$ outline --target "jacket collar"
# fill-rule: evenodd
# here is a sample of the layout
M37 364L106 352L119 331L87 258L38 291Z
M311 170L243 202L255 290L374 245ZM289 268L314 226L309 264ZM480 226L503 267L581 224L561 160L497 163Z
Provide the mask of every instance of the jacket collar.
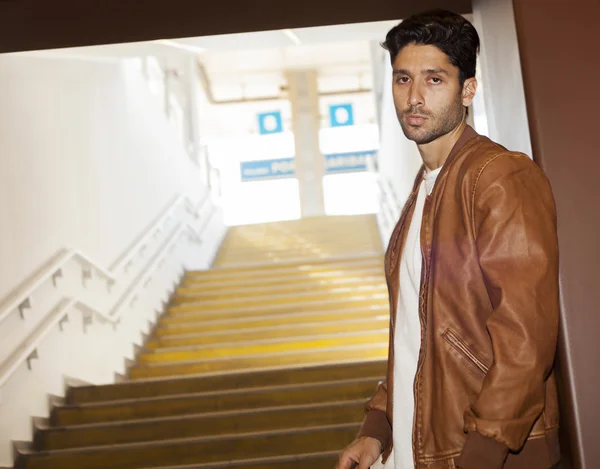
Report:
M470 126L468 124L465 129L453 147L444 165L450 160L454 158L457 153L462 149L471 138L478 136L477 132Z
M444 170L454 158L466 144L470 140L475 137L479 135L470 125L467 125L463 132L453 147L444 163L442 167L442 172L446 172ZM413 191L417 190L420 182L425 172L425 165L423 164L418 174L413 187Z
M445 173L447 167L454 158L466 144L471 139L480 135L468 124L465 129L453 147L448 157L443 164L442 169L437 179L440 180L443 172ZM424 163L418 172L413 184L411 195L416 195L426 170Z

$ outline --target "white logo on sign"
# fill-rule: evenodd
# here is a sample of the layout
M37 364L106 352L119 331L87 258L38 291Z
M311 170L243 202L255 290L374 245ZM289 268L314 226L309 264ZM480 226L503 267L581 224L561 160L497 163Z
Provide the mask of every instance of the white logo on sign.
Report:
M350 118L349 112L346 108L340 107L335 110L335 114L336 122L340 124L344 124L348 122Z
M278 173L282 173L293 172L295 168L294 167L294 162L284 161L280 161L282 162L275 162L271 164L271 172L274 174Z
M263 125L266 131L272 131L276 130L278 126L278 122L275 116L273 115L266 115L263 120Z

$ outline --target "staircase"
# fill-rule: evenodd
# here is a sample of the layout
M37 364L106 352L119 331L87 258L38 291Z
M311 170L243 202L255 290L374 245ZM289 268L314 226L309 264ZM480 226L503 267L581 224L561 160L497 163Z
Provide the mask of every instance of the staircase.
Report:
M38 469L129 469L156 468L333 469L339 451L355 437L363 417L363 405L385 373L389 317L381 249L374 216L328 217L231 228L210 271L187 273L124 383L69 388L64 404L54 408L49 420L38 426L32 446L19 448L15 468Z

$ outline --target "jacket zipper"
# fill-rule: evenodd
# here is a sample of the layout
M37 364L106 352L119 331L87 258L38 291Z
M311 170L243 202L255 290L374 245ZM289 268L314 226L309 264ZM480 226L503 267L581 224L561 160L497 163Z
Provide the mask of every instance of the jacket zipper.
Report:
M402 213L394 231L390 245L391 246L390 257L388 268L388 276L391 276L392 271L395 267L397 261L401 256L400 252L396 257L395 253L400 235L403 231L406 218L414 203L417 195L415 191L413 190L406 202L404 211ZM393 335L395 327L394 313L391 316L391 329ZM391 293L390 285L388 282L388 288ZM393 307L397 310L397 305Z
M450 329L448 329L444 332L443 336L450 345L452 346L475 366L484 374L487 374L489 370L489 366L487 365L475 355L456 333Z
M422 260L421 277L419 293L419 317L421 329L421 344L418 358L417 369L413 385L414 404L413 427L413 460L415 469L418 468L418 441L417 423L419 407L418 390L420 379L420 372L424 360L426 341L426 323L424 315L425 295L425 280L427 277L427 262L422 243L420 244ZM426 211L430 198L429 194L424 203L422 219L425 220Z

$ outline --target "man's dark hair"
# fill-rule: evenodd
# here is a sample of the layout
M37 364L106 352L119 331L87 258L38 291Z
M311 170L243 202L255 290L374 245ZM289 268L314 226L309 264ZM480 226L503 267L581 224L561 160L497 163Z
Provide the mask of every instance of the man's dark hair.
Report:
M472 24L460 15L444 10L436 9L411 16L389 31L382 46L389 51L392 64L400 51L409 44L424 45L431 45L436 47L447 55L451 63L459 69L460 73L459 79L461 87L466 79L474 77L476 72L476 65L480 44L478 33Z

